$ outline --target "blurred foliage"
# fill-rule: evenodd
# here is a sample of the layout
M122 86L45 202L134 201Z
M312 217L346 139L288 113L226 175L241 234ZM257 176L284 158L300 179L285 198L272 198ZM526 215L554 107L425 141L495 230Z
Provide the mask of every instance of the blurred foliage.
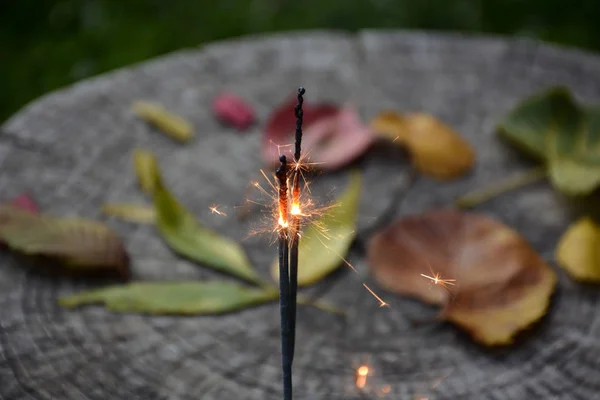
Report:
M326 0L285 1L281 0L0 0L0 122L27 102L44 93L80 79L184 47L195 46L209 41L251 33L322 28L354 31L364 28L411 28L506 34L534 37L558 43L600 50L600 25L596 21L600 13L600 2L593 0L577 0L567 3L557 0Z

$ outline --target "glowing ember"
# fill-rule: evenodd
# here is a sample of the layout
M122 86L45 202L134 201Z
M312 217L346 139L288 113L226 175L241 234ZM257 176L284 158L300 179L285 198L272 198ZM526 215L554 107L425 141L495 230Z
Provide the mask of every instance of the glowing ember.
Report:
M366 385L367 379L369 372L369 367L365 365L362 365L357 369L356 374L356 387L359 389L363 389Z
M279 226L283 228L287 228L288 226L288 222L283 219L283 216L280 215L278 222Z
M211 210L211 213L216 214L223 216L227 216L227 214L225 212L218 210L218 206L216 205L214 205L208 208Z
M442 279L439 274L434 274L434 276L429 276L424 274L420 274L421 276L426 278L432 281L434 284L439 285L445 288L446 288L450 285L455 285L455 280L453 279Z
M301 215L301 212L299 204L293 204L291 210L291 214L294 215Z
M385 385L381 388L381 392L385 394L387 394L391 392L391 386L389 385Z

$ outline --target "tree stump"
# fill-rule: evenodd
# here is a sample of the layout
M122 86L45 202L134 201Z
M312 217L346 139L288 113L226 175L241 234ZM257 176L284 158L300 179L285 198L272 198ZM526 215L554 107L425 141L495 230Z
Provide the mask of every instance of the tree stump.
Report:
M367 120L383 109L430 112L461 132L477 149L478 166L469 177L445 185L425 178L412 187L401 204L393 204L399 216L449 204L459 195L522 169L529 164L494 137L495 124L518 99L554 84L567 84L582 101L597 101L600 96L600 58L580 51L541 45L533 41L427 33L366 31L354 36L323 31L239 39L179 52L85 81L43 97L23 109L3 126L0 135L0 191L3 201L29 191L47 213L105 219L99 208L106 202L144 202L133 173L131 154L139 146L157 153L166 181L177 196L209 226L242 242L258 270L266 276L277 249L265 237L246 238L250 227L234 219L211 216L209 206L216 202L231 212L246 194L249 180L258 177L260 133L268 112L303 85L307 89L307 102L354 102ZM100 284L92 279L76 279L42 272L4 251L0 257L0 399L281 399L279 313L275 303L220 317L160 317L114 314L98 306L66 311L57 305L56 298ZM412 326L413 319L436 311L420 303L377 290L392 307L382 309L361 283L377 288L368 275L362 250L354 249L348 257L361 273L339 273L329 279L325 299L347 312L347 319L315 309L299 307L294 373L295 399L415 399L591 399L600 397L600 290L577 285L560 272L559 289L547 318L514 347L492 351L481 348L453 326L442 324ZM558 238L574 215L548 184L542 182L493 200L479 208L519 230L543 256L550 260ZM120 232L132 256L135 280L178 280L223 277L173 255L150 226L108 221ZM387 208L393 188L379 177L388 173L397 185L408 178L408 166L380 160L371 153L360 163L367 177L361 201L359 235ZM158 133L131 114L130 105L135 99L155 100L192 121L198 137L185 147ZM210 111L214 95L227 88L246 98L256 107L261 123L242 135L219 124ZM365 363L373 370L363 391L355 387L355 369ZM343 187L348 171L321 180L322 187Z

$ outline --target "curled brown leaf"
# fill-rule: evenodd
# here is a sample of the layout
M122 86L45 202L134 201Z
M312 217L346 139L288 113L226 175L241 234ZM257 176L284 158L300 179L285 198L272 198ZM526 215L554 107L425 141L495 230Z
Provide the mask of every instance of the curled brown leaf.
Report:
M510 344L517 333L541 318L545 314L556 283L556 275L520 234L499 222L486 216L462 213L455 210L439 210L405 218L398 221L372 238L368 251L369 264L377 280L383 287L398 293L418 298L429 303L443 306L441 317L465 329L478 341L487 345Z

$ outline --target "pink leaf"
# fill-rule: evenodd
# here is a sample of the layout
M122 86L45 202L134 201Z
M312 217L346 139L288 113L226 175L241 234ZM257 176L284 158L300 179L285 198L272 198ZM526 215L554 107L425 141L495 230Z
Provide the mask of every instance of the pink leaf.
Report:
M293 146L283 147L277 148L281 146L293 144L296 122L296 118L294 114L294 108L297 102L296 97L292 97L285 101L272 112L267 123L263 137L262 150L262 155L264 163L270 166L278 164L279 154L286 154L290 159L293 152ZM305 101L303 105L303 125L304 133L303 140L306 139L306 131L309 126L323 119L337 114L340 109L336 106L328 104L312 105Z
M23 193L13 199L8 203L9 205L29 212L35 214L39 214L39 208L35 201L27 194ZM6 247L4 243L0 239L0 249Z
M310 155L310 162L318 163L319 169L326 170L334 170L347 165L364 153L375 140L375 136L371 129L362 122L355 108L349 105L340 109L325 105L312 107L304 105L303 153ZM275 144L279 145L293 143L296 121L293 111L295 100L282 106L272 118L268 126L263 143L263 159L269 166L277 163L279 153L292 157L293 146L278 148Z
M241 130L247 129L255 120L255 113L253 108L243 99L233 93L223 92L213 99L213 113L222 121Z
M363 124L355 108L347 105L336 114L313 124L305 130L303 140L303 147L310 155L310 162L323 163L320 167L325 170L334 170L345 166L353 161L365 152L375 140L375 136L368 126Z
M12 206L28 211L32 213L39 213L39 208L36 202L27 194L21 194L8 203Z

